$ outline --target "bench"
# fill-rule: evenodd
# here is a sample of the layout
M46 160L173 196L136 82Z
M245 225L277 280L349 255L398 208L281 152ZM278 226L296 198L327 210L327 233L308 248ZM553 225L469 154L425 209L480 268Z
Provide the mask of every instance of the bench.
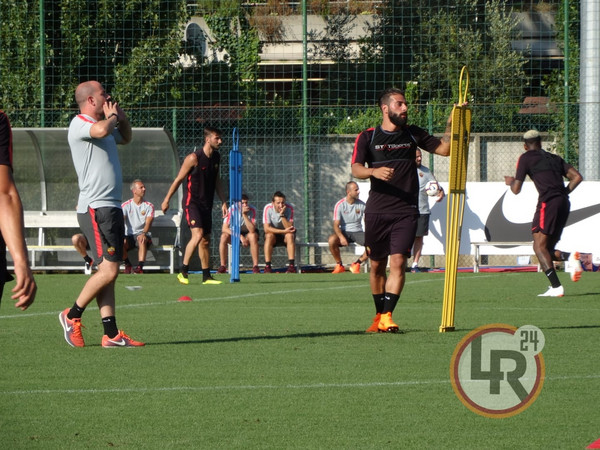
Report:
M325 248L329 249L329 242L296 242L296 261L299 273L301 272L302 262L302 248ZM340 250L347 249L354 247L354 254L359 256L363 254L366 248L355 243L351 243L346 247L340 247ZM364 273L369 271L368 264L368 258L367 263L363 265L364 269Z
M37 229L37 244L28 245L28 250L30 254L30 262L32 270L84 270L83 259L80 265L46 265L43 256L39 265L35 254L50 252L78 252L72 245L55 245L47 244L47 231L53 229L73 229L80 230L78 225L76 211L24 211L24 225L26 229ZM167 270L173 275L175 268L175 253L179 250L181 217L179 213L163 215L161 211L156 211L152 227L153 231L165 228L174 229L175 233L173 244L169 245L153 245L148 252L169 252L169 265L146 265L144 269L155 270Z
M529 249L525 252L521 251L518 254L534 255L533 246L533 241L522 241L500 242L493 242L482 241L478 242L471 242L471 246L473 247L474 260L473 261L473 273L479 273L480 260L482 252L481 251L481 247L504 246L513 246L526 247ZM540 269L539 263L538 265L538 272Z

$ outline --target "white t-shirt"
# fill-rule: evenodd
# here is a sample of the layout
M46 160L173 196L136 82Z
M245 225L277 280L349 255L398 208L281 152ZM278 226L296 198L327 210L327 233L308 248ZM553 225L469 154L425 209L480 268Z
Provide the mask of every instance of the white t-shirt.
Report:
M122 206L125 224L125 236L135 236L139 234L143 231L146 221L148 217L154 218L155 214L155 210L153 204L147 201L142 201L138 206L132 198L124 202L121 206Z

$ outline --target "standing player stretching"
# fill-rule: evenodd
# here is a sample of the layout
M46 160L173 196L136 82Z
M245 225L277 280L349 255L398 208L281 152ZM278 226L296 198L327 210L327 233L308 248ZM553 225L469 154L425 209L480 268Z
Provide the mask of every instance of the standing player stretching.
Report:
M170 199L185 180L182 204L183 212L191 231L191 238L186 246L181 271L177 277L178 281L185 285L189 284L188 274L189 263L197 246L202 266L203 278L203 284L222 284L210 275L210 236L212 229L212 212L215 190L222 202L222 214L224 218L227 214L226 198L222 188L220 174L220 155L218 150L222 143L222 134L220 130L210 127L204 127L204 144L202 148L186 156L178 174L171 186L161 205L163 213L167 213Z
M568 196L579 184L583 179L580 173L560 157L543 150L541 146L541 138L538 130L530 130L523 135L525 153L520 156L515 177L505 176L505 181L514 194L519 194L526 176L529 175L539 194L538 202L532 224L533 248L542 269L551 284L548 291L538 296L560 297L564 296L564 289L559 280L552 261L570 260L573 270L571 274L572 281L578 281L581 275L582 267L577 253L570 254L555 250L555 245L559 241L570 212L570 204ZM564 177L569 180L568 186L564 186Z
M381 94L378 101L383 117L381 125L364 131L357 136L352 159L352 176L361 179L370 178L371 188L365 211L365 244L371 261L370 284L377 314L367 332L399 332L399 327L392 321L392 314L401 294L405 281L406 262L411 253L417 227L419 186L415 161L417 147L442 156L448 156L450 152L450 117L442 140L428 134L426 130L407 124L408 118L406 100L403 91L391 87ZM388 257L390 269L389 276L385 276Z
M135 341L117 328L115 314L115 284L122 258L124 237L124 221L122 209L122 173L116 144L127 144L132 138L131 126L124 111L110 97L98 81L88 81L80 84L76 89L75 98L81 113L73 118L69 126L68 139L80 189L77 208L77 216L79 225L87 240L98 269L87 281L72 308L68 308L59 314L59 319L64 331L65 340L73 347L84 347L84 342L81 331L81 317L88 304L96 297L104 330L102 347L123 347L144 346L142 342Z

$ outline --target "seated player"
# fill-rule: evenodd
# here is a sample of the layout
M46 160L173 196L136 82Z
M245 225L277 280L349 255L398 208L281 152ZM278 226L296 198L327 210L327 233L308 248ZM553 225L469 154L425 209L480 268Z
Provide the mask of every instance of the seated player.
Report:
M136 178L129 186L134 196L122 204L122 208L125 222L125 235L123 251L123 258L125 265L124 273L129 274L134 273L142 275L148 249L152 244L150 230L154 217L154 207L152 203L144 200L146 189L142 181ZM138 264L134 270L128 256L128 250L136 247L138 248Z
M258 231L256 227L256 208L249 204L249 198L246 194L242 194L242 220L240 232L240 242L243 247L250 247L250 251L252 259L253 268L252 269L253 273L260 273L258 265L258 242L259 238ZM231 230L230 226L231 208L230 206L227 216L223 221L221 237L219 247L220 258L221 264L217 271L219 273L226 273L227 269L228 245L231 241Z
M264 253L265 255L265 266L264 273L272 273L271 259L274 247L286 245L288 258L288 264L287 273L296 273L295 262L295 236L296 230L294 226L294 210L292 205L286 202L286 197L282 192L276 191L272 198L272 202L266 205L263 210L263 227L265 235Z
M332 273L336 274L346 272L341 259L340 248L355 242L360 245L364 246L364 231L362 225L366 203L359 199L359 188L357 182L351 181L346 184L346 196L337 202L334 208L333 227L334 233L330 235L328 241L330 251L336 263L336 266ZM350 267L351 273L359 273L361 264L367 260L366 250Z

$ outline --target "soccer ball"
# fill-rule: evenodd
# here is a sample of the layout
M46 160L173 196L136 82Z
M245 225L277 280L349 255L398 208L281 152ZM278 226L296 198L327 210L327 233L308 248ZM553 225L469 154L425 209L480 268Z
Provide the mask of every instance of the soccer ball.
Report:
M432 180L432 181L427 182L425 186L425 191L428 196L434 196L438 195L439 190L439 186L437 182Z

